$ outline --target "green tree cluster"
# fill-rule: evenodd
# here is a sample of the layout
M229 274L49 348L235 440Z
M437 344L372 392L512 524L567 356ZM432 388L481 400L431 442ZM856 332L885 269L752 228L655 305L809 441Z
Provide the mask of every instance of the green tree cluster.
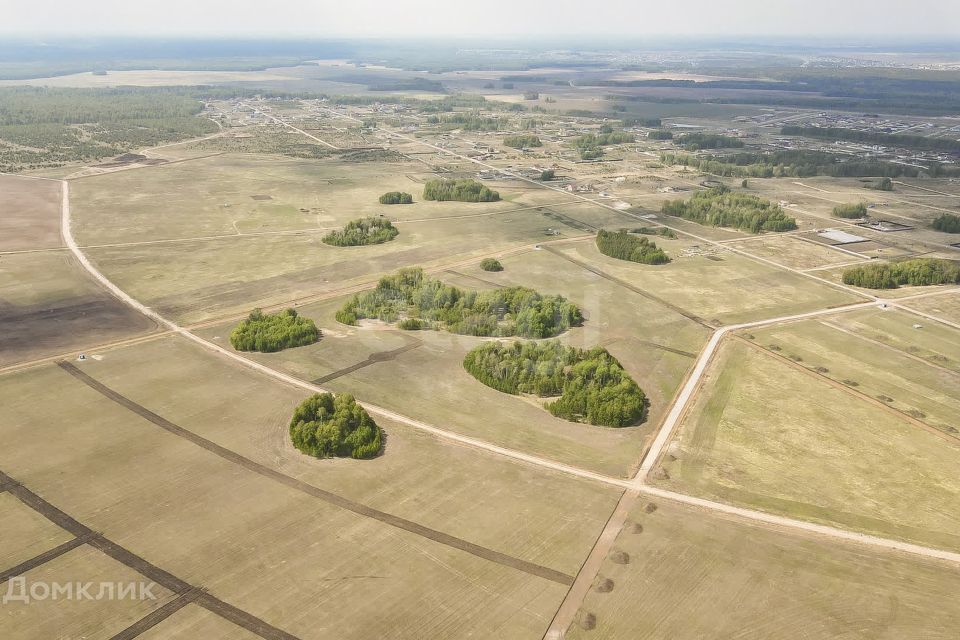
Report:
M343 229L331 232L321 239L325 243L334 246L360 246L384 243L393 239L399 234L399 230L387 219L376 217L368 217L350 221Z
M509 394L529 393L542 397L560 397L545 406L553 415L572 421L612 427L625 427L639 423L645 416L648 404L646 396L625 371L617 360L601 347L585 350L563 345L556 341L543 342L485 343L468 352L464 360L464 368L483 384Z
M485 258L480 262L480 266L482 270L489 272L496 272L503 271L503 267L499 260L492 258Z
M499 193L490 189L481 183L471 179L458 180L450 179L435 179L425 182L423 196L424 200L444 201L479 202L491 202L500 200Z
M738 138L719 134L705 133L690 133L682 135L677 139L677 143L686 149L694 151L707 149L744 148L744 142Z
M347 457L358 459L374 458L382 449L382 430L350 394L320 393L307 398L296 408L290 422L289 429L293 445L302 452L318 458Z
M538 136L531 134L524 134L522 135L518 135L508 136L504 138L503 143L506 146L519 149L544 146L542 142Z
M240 351L276 352L288 348L302 346L317 342L321 336L321 332L316 326L313 320L299 316L295 309L290 308L275 314L265 314L258 307L230 333L231 346Z
M550 181L555 179L555 170L552 169L542 170L539 180L542 181Z
M393 191L385 193L379 197L379 203L384 205L405 204L411 204L413 201L412 195L405 192Z
M931 225L933 229L944 232L953 234L960 233L960 215L944 213L933 220L932 225Z
M679 200L663 202L662 209L663 214L680 217L705 225L721 227L731 227L754 233L765 231L779 232L797 229L796 220L790 217L778 206L765 199L750 194L734 193L724 186L712 188L696 193L687 201Z
M833 216L846 219L857 219L865 217L867 214L867 207L865 203L852 203L850 204L841 204L833 208L832 213Z
M873 289L893 289L903 285L922 286L960 283L960 262L940 259L912 259L898 262L860 265L846 269L842 276L844 284Z
M648 139L655 140L672 140L674 136L671 131L660 129L659 129L648 132Z
M645 264L656 265L668 263L670 259L664 251L646 237L638 237L629 233L625 230L615 232L600 230L597 235L596 242L599 251L605 255L619 259Z
M876 160L863 160L856 157L806 150L786 150L774 152L738 152L722 156L706 155L698 156L680 153L661 153L661 160L667 164L678 164L696 168L704 172L720 176L761 178L780 177L810 177L820 175L834 177L916 177L922 174L938 177L960 176L960 169L930 162L927 168ZM887 179L879 184L880 190L892 190L892 184Z
M545 295L524 287L512 287L478 292L461 290L425 276L421 268L406 268L393 275L384 277L373 290L356 295L337 312L336 319L345 324L356 324L360 319L373 318L392 323L408 318L418 319L422 324L420 328L444 328L453 333L478 336L518 336L532 338L546 338L556 336L571 327L582 325L583 317L579 308L561 296Z
M631 230L634 233L646 235L656 235L671 239L676 239L677 235L673 230L665 227L638 227Z
M630 133L613 131L611 127L607 126L607 131L601 130L600 134L587 134L580 136L572 141L573 146L579 153L582 160L592 160L600 158L603 154L603 147L610 145L634 142L636 137Z

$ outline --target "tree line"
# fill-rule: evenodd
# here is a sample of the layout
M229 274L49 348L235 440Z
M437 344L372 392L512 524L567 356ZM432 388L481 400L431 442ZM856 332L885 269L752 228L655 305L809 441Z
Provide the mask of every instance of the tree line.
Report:
M699 132L680 135L677 139L677 143L688 150L694 151L705 149L742 148L746 145L738 138L719 134Z
M960 262L940 259L912 259L897 262L860 265L846 269L842 276L844 284L873 289L893 289L903 285L916 286L924 286L960 283Z
M544 146L542 142L538 136L530 134L525 134L523 135L518 135L508 136L504 138L503 143L506 146L519 149Z
M796 220L790 217L777 205L751 194L733 193L725 186L711 188L694 194L688 201L678 200L663 202L662 209L663 214L680 217L704 225L723 227L731 227L754 233L765 231L779 232L797 229Z
M289 430L292 443L299 451L318 458L349 457L357 459L367 459L375 457L381 450L383 442L382 430L363 408L358 404L352 395L342 394L320 393L309 397L296 407L289 425Z
M490 387L509 394L531 394L541 397L559 397L545 406L553 415L572 421L611 427L624 427L637 424L644 419L649 403L644 393L624 370L619 362L602 347L586 350L563 345L557 341L537 342L518 342L511 343L489 342L476 347L465 355L464 368L479 381Z
M321 336L321 332L316 326L313 320L299 316L296 310L290 308L275 314L265 314L258 307L231 332L229 339L232 346L240 351L276 352L287 348L303 346L317 342Z
M617 259L652 265L656 265L668 263L670 259L665 252L647 237L638 237L629 233L625 230L613 232L600 229L596 238L596 244L600 252L606 255Z
M423 196L424 200L439 201L484 202L498 201L500 197L498 192L490 189L481 183L471 179L456 180L452 179L435 179L425 182Z
M361 246L385 243L393 239L399 234L399 230L387 219L379 217L367 217L350 221L342 230L333 231L323 237L322 241L329 245L342 247L347 246Z
M484 291L462 290L425 276L421 268L406 268L393 275L383 277L374 289L354 296L336 313L336 319L345 324L356 324L360 319L371 318L391 323L402 322L401 328L443 328L453 333L478 336L518 336L532 338L553 337L584 321L579 308L561 296L545 295L524 287L513 287Z
M818 127L786 126L781 129L782 135L800 136L832 141L847 141L905 148L924 151L960 152L960 141L949 138L933 138L919 135L899 134L892 134L883 132L863 131L845 128Z

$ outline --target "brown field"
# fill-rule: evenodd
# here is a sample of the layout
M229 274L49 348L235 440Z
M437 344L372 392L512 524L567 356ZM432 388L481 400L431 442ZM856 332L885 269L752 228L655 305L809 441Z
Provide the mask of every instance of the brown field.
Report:
M0 252L42 249L62 246L60 235L60 184L54 181L34 179L4 175L0 176Z
M156 324L130 309L99 287L67 251L5 255L0 260L0 322L3 326L0 336L0 366L61 353L69 350L103 343L150 332L156 328Z

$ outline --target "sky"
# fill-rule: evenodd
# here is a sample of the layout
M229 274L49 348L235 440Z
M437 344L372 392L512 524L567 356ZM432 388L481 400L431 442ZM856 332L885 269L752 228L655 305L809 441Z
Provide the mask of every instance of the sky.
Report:
M874 37L959 39L960 35L960 0L943 0L907 3L900 0L727 0L421 0L0 0L0 33L26 36L45 35L96 36L100 35L221 36L373 37L480 36L499 38L526 36L545 38L575 35L587 38L618 36L650 37L676 35L725 37L742 35L791 37L857 35L864 41Z

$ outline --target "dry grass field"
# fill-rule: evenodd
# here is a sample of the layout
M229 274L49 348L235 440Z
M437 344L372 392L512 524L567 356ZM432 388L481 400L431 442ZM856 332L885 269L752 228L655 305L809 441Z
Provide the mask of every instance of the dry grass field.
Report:
M601 161L582 163L572 138L617 121L561 111L624 108L623 116L659 117L671 131L731 129L770 143L757 106L612 100L607 91L634 94L629 88L530 82L508 89L493 71L427 73L337 61L256 72L133 72L64 76L51 86L159 85L246 78L271 91L328 91L329 99L214 99L202 112L224 125L215 136L142 150L147 159L68 165L38 172L69 179L73 232L82 253L121 293L98 281L60 238L60 186L52 181L0 177L0 581L154 583L157 598L2 604L0 639L80 638L344 640L434 638L536 639L580 608L567 640L738 638L744 640L954 638L960 621L958 564L931 559L945 550L960 552L960 390L960 287L857 292L839 285L844 264L914 255L952 257L948 236L927 228L934 215L959 204L946 180L896 182L894 192L870 191L857 179L722 179L729 187L780 202L799 224L797 233L753 235L662 216L662 201L689 197L713 176L660 163L658 152L674 145L644 138L656 123L630 128L637 142L606 147ZM582 309L586 321L556 338L565 345L606 348L645 392L651 404L642 424L617 429L570 422L550 415L539 398L504 394L479 382L462 367L466 352L490 339L402 329L377 321L337 323L336 309L386 274L411 265L463 290L521 286L566 297ZM294 449L288 428L293 409L310 394L290 376L364 402L384 432L384 448L372 460L316 459ZM294 308L323 330L317 343L272 353L229 353L231 329L254 308ZM601 255L594 241L598 229L634 229L659 222L680 230L679 238L651 237L673 260L653 267ZM324 234L365 216L386 216L400 231L396 239L379 245L336 247L322 243ZM479 179L503 197L491 203L423 202L423 184L437 177ZM873 216L908 222L917 228L895 233L863 231L829 215L836 204L864 200ZM838 532L803 530L811 522L930 547L909 556ZM651 496L642 483L758 512L726 515L721 504L692 507ZM472 131L427 118L448 113L453 110L498 119ZM412 78L443 81L447 93L372 90ZM816 230L840 228L867 238L842 250L817 241ZM851 312L833 309L879 297L900 300L923 291L938 294L904 301L915 313L876 303ZM492 99L549 109L514 112L457 94L482 90ZM634 476L652 442L668 442L650 476ZM544 146L518 151L502 143L517 131L542 136ZM389 190L410 192L412 205L380 206L378 197ZM720 326L779 318L761 328L715 333ZM434 110L392 99L400 95L443 102ZM376 103L338 104L336 93L376 97ZM184 326L161 334L150 313ZM790 527L763 521L765 512L797 519ZM663 86L657 96L684 96L697 90ZM485 257L498 258L502 272L481 270ZM830 311L799 322L781 318L812 311ZM536 183L545 167L557 173L547 185ZM570 77L605 77L597 68ZM522 74L566 74L553 67ZM184 330L218 346L197 344Z
M60 186L58 182L5 175L0 176L0 252L35 250L62 246L60 235Z
M834 383L788 358L798 344L785 344L782 351L772 355L735 338L722 347L703 382L704 390L693 403L655 478L660 486L793 517L821 522L942 548L960 549L960 514L952 506L960 486L952 470L960 458L960 440L938 430L924 429L908 416L846 391L843 384Z
M574 640L601 638L610 640L732 638L747 640L793 640L797 638L843 638L853 640L897 640L903 638L949 640L960 623L960 608L952 595L960 586L960 573L952 566L799 535L792 532L768 529L663 500L649 501L642 496L618 538L578 616L565 637ZM594 628L585 631L586 622L592 615ZM648 514L649 503L658 507Z
M6 410L0 428L10 446L0 453L0 469L87 526L187 582L202 585L216 596L298 636L392 637L469 635L470 628L491 628L501 637L528 637L541 633L566 590L562 577L543 578L527 566L542 567L548 577L575 573L619 492L495 457L384 423L388 440L384 455L372 461L318 461L305 458L286 444L286 421L294 404L305 394L170 338L103 353L103 359L76 364L94 385L53 364L7 376L1 392ZM342 507L323 491L397 517L412 519L428 532L418 533ZM37 623L22 617L4 617L5 637L12 637ZM457 548L457 539L508 559L494 561ZM201 445L153 422L170 423L214 445ZM95 601L82 610L61 612L93 623ZM64 411L71 416L72 429L64 433L54 416ZM189 630L210 624L204 615L182 620ZM126 400L125 407L96 387L97 382ZM46 612L52 626L60 621L61 609ZM322 489L307 494L300 483ZM238 453L226 455L215 444Z

